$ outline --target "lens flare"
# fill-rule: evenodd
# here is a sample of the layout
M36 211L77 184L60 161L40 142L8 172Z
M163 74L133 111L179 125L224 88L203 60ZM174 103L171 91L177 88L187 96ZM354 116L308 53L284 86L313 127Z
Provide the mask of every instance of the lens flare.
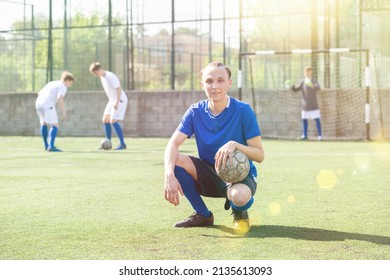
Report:
M339 176L342 176L344 173L343 169L339 168L336 170L336 174Z
M275 215L279 215L282 209L280 204L277 202L271 202L269 206L269 210L271 214L277 216Z
M289 195L287 199L288 203L291 204L295 203L296 200L294 195Z
M366 156L355 156L354 161L358 170L361 172L365 172L368 171L370 164L371 160L370 157Z
M335 171L330 169L322 169L319 173L316 178L316 180L320 188L328 189L332 189L335 185L337 181L337 176Z
M250 228L250 225L248 220L244 219L236 222L234 226L234 231L236 234L243 235L249 232Z

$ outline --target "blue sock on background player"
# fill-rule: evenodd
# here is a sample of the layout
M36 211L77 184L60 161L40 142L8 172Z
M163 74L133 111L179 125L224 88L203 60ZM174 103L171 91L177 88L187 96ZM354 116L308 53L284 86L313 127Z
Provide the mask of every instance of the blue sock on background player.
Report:
M107 139L111 140L112 135L112 131L111 124L109 123L104 123L104 129L105 135Z
M175 175L179 182L182 188L184 194L196 212L198 214L205 217L210 217L211 213L208 209L200 195L197 190L196 187L194 179L186 172L184 168L177 166L176 166L174 171Z
M319 137L323 136L322 135L321 125L320 118L316 118L315 120L318 134Z
M48 140L47 142L48 134L48 126L46 125L41 125L40 130L44 143L45 149L46 151L48 147Z
M307 138L308 128L308 119L302 119L303 133L303 137L306 138Z
M120 141L121 146L124 146L125 145L124 140L123 132L121 128L119 123L117 122L112 124L114 125L113 126L118 137Z
M56 146L54 145L58 130L58 127L54 126L52 126L49 132L50 137L50 141L49 146L50 148L54 148Z

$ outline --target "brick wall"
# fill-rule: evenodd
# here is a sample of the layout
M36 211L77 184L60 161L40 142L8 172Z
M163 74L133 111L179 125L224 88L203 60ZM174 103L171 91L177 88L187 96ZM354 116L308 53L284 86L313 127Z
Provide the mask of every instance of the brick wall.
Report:
M187 108L192 104L205 98L205 94L201 92L169 91L163 92L146 92L128 91L129 103L128 108L123 126L126 137L169 137L176 128ZM256 92L256 111L263 135L267 137L278 137L294 139L300 136L301 126L300 119L301 101L300 96L289 91L268 91ZM343 94L336 94L331 90L323 90L319 96L323 127L323 134L325 139L365 139L364 111L364 98L345 99ZM60 129L60 136L103 136L103 131L101 119L107 100L103 92L79 92L69 91L65 99L68 116L67 122L63 123ZM0 94L0 135L39 135L39 124L35 109L36 94L13 94ZM382 90L379 95L382 106L382 117L385 129L384 134L386 138L390 140L390 90ZM315 128L314 122L310 122L309 130L310 136L315 137ZM245 93L244 100L252 105L251 95ZM372 124L372 134L375 135L376 126ZM348 115L344 112L351 112L355 108L361 108Z
M155 137L170 136L176 128L187 108L193 103L205 98L204 92L143 92L131 91L127 93L129 100L128 108L123 126L125 135L129 137ZM104 92L79 92L69 91L65 99L65 105L67 109L68 116L68 120L61 125L59 132L62 136L103 136L103 128L101 122L102 116L107 100ZM35 104L36 94L0 94L0 119L3 120L0 130L0 135L39 135L39 122L35 108Z

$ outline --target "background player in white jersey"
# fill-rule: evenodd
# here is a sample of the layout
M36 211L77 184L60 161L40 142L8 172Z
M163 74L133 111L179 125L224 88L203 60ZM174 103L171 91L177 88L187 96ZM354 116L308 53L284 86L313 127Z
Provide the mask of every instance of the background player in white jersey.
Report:
M128 103L128 99L125 93L122 89L118 77L113 73L109 71L103 69L99 62L95 62L91 64L89 69L91 74L101 79L102 85L109 100L106 106L103 116L102 121L104 125L104 129L106 138L111 140L112 132L111 127L111 123L114 128L117 135L120 141L120 145L115 149L117 150L126 149L126 145L124 141L124 137L122 129L118 121L122 121L124 118Z
M59 123L56 108L56 103L58 103L62 114L62 120L65 121L67 117L67 114L64 103L64 98L67 92L67 88L71 86L75 80L73 75L69 72L63 72L60 80L50 82L43 88L38 92L38 96L36 100L36 108L40 121L40 131L44 142L45 150L52 152L60 152L62 151L55 147L55 140L57 135ZM50 130L49 132L48 126L50 126Z

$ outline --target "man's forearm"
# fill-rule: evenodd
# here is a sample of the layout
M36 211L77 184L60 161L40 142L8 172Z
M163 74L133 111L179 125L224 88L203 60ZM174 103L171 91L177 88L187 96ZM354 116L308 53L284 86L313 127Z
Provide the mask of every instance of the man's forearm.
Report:
M176 147L174 143L170 142L167 146L165 150L164 157L165 174L168 175L173 173L174 171L176 161L178 154L178 147Z

